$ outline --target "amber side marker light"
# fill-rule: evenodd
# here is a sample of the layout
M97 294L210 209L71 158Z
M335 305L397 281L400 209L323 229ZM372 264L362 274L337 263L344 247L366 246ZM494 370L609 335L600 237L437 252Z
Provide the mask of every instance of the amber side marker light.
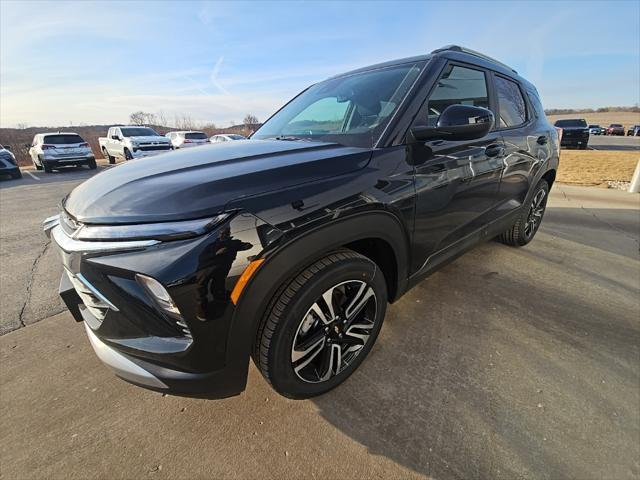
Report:
M264 261L264 259L260 259L250 262L249 264L245 269L238 280L231 294L231 300L235 306L246 285L252 276L258 268Z

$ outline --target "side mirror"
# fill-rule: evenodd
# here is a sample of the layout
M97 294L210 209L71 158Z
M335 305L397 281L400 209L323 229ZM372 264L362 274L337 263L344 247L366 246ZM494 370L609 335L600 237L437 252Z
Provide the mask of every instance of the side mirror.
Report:
M416 141L437 140L471 140L481 138L488 134L491 130L494 124L494 114L489 110L484 108L459 104L455 104L447 107L440 115L435 127L418 126L411 128L410 133Z
M117 135L112 135L111 138L113 140L120 140L120 137Z

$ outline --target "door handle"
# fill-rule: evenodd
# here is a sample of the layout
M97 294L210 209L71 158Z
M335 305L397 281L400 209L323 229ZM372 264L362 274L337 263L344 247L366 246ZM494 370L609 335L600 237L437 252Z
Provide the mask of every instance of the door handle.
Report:
M543 145L547 144L548 140L548 138L547 137L543 135L544 136L539 136L536 141L539 145Z
M489 157L498 157L503 156L505 151L505 147L503 145L497 144L493 144L488 146L485 148L485 155Z

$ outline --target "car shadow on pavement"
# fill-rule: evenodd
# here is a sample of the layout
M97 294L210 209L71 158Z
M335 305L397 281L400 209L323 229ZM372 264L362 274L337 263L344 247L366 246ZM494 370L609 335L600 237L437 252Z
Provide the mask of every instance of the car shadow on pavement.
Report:
M591 283L581 283L590 269L600 269L598 264L575 265L561 259L569 247L573 256L588 258L591 249L551 235L540 235L531 246L512 250L493 241L477 248L420 284L389 309L381 334L369 358L343 386L315 400L324 418L377 455L382 455L435 479L462 478L618 478L638 469L640 399L640 327L636 318L640 309L640 276L632 276L637 265L625 266L626 258L602 252L602 260L613 268ZM613 282L616 272L627 277L618 280L624 287Z

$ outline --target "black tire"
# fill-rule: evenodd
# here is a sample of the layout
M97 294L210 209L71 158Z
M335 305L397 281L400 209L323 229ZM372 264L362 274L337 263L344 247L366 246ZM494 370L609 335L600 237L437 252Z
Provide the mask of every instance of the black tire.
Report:
M545 180L541 180L536 187L529 203L522 209L520 214L512 226L498 237L501 242L511 246L520 247L528 244L534 237L541 224L546 208L546 204L548 199L549 185ZM539 195L543 196L541 204L537 207L535 205ZM544 190L544 194L539 193ZM534 224L530 223L535 220Z
M13 179L18 179L22 178L22 174L20 170L16 171L18 172L12 173L12 175L11 175Z
M97 168L97 164L95 159L91 159L93 160L89 160L87 164L89 168L93 170Z
M106 149L106 148L103 147L102 151L103 155L104 158L107 159L109 164L115 164L116 162L115 157L111 156Z
M133 158L131 152L126 148L125 147L124 152L125 160L132 160Z
M45 174L46 173L52 173L52 169L51 165L50 165L45 162L43 162L43 166Z
M278 393L290 398L302 399L320 395L336 387L349 377L364 360L374 344L383 322L387 303L386 283L378 266L368 258L350 250L342 249L328 254L305 269L291 280L282 285L273 298L258 329L252 357L264 377ZM295 343L303 334L301 329L314 316L316 321L309 328L310 340L325 337L320 346L321 354L317 353L312 356L323 365L327 366L322 357L331 356L326 371L329 377L325 379L304 380L294 368L293 359ZM323 324L317 314L311 312L312 308L321 304L321 298L331 290L332 308L337 314L332 322ZM355 346L354 336L365 331L359 329L359 325L367 321L366 339L357 340L359 349L354 352L349 351ZM365 300L364 307L347 316L349 307L360 303L360 299ZM335 366L333 353L336 347L342 349ZM305 360L304 356L294 367L298 369ZM351 300L347 293L359 290ZM320 375L311 362L309 369Z
M43 170L42 159L39 157L40 164L39 164L32 158L33 163L36 170Z

